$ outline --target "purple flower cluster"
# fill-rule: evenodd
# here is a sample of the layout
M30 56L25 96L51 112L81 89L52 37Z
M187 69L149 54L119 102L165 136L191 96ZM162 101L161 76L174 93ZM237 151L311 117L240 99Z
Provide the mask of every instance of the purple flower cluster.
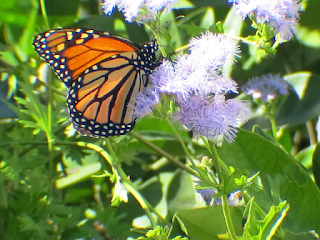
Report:
M192 95L196 95L205 96L211 93L216 94L223 94L229 91L237 94L237 83L230 78L222 75L221 72L221 67L231 61L231 57L239 54L239 49L234 41L221 34L217 35L208 32L199 38L193 38L190 42L190 54L179 57L175 63L165 60L163 63L151 77L152 84L158 87L162 93L175 94L177 95L177 99L181 101L187 99Z
M299 14L301 7L297 0L229 0L229 2L233 4L237 12L243 19L251 14L254 15L257 23L260 24L264 23L271 27L278 34L280 38L284 40L288 40L292 38L293 34L296 30L296 25L298 24Z
M264 101L264 102L268 102L270 100L275 99L277 94L286 95L288 94L288 84L284 79L279 76L281 75L277 75L267 74L269 75L264 75L260 77L256 77L249 80L242 88L243 92L247 95L251 95L255 99L260 99Z
M101 5L105 14L110 15L112 14L113 10L117 7L119 11L120 11L124 14L126 21L131 22L134 20L139 20L137 21L142 22L149 19L153 19L153 15L158 11L165 9L170 9L174 3L178 0L104 0ZM142 9L146 10L144 13Z
M225 139L229 142L232 142L237 132L236 128L247 120L250 112L245 103L235 99L226 100L225 93L237 93L237 85L235 81L223 74L222 67L233 62L233 57L239 55L239 49L235 42L229 38L221 34L215 34L207 32L199 38L193 38L190 42L190 54L179 57L176 62L166 60L154 71L150 77L152 87L148 87L145 92L139 94L137 100L137 106L135 110L136 117L142 117L150 112L151 107L143 107L139 99L143 99L142 95L151 96L152 101L147 102L152 105L159 103L159 94L164 94L173 95L175 104L179 107L179 111L173 113L173 119L182 123L188 130L192 130L194 138L201 135L219 142ZM147 108L146 112L140 111ZM144 104L148 100L143 100Z

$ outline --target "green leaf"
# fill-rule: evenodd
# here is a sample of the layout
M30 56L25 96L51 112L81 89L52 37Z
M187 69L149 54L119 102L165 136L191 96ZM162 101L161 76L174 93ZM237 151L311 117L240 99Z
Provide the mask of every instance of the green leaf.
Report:
M283 221L289 209L289 205L286 204L286 201L279 203L279 206L272 206L269 211L268 213L262 221L260 221L253 216L249 216L245 225L244 230L244 238L249 238L255 240L270 240L274 235L276 231L279 227Z
M173 178L168 191L168 197L169 211L172 215L173 214L178 210L183 209L188 209L196 205L196 201L194 185L192 177L188 173L179 171L177 171L176 176Z
M176 214L179 218L187 232L185 233L191 238L197 240L220 240L219 235L223 235L227 233L227 230L222 209L220 205L215 206L190 210L179 210ZM239 209L230 206L230 208L232 219L235 229L237 235L242 235L242 215Z
M207 7L204 15L201 21L200 27L204 29L208 29L211 26L215 24L215 13L213 8L211 7Z
M252 132L266 139L267 140L268 140L279 146L280 146L275 140L275 139L268 134L267 134L260 126L256 125L254 126L253 127Z
M40 222L35 222L30 216L26 214L23 214L17 217L18 221L19 219L21 232L25 232L25 234L32 232L33 232L37 233L35 235L39 236L41 238L45 238L46 234L46 229L50 228L42 221L39 223Z
M268 178L275 178L277 174L285 178L283 184L277 187L280 189L280 198L287 201L290 206L290 210L284 222L287 229L294 232L308 231L313 229L317 232L320 232L320 194L319 190L315 184L310 178L302 166L289 156L281 149L270 142L255 134L240 130L234 143L230 145L225 143L222 148L218 149L221 159L229 165L239 169L248 169L251 174L260 171L260 177L265 188L269 196L257 194L260 192L250 192L251 195L256 197L257 202L263 209L268 210L271 206L273 201L270 195L275 190L270 186Z
M98 163L94 163L83 166L79 166L75 168L71 169L69 169L70 173L65 177L57 179L55 183L57 188L60 189L66 188L67 187L73 184L75 184L86 179L91 177L91 175L98 173L100 170L101 172L101 163L97 162Z
M240 36L241 34L243 24L243 20L241 18L237 13L236 15L236 8L231 8L225 20L224 25L225 33L229 34L231 36Z
M163 240L167 240L168 238L167 230L162 227L158 226L153 229L149 230L145 235L147 237L140 237L136 239L138 240L142 240L147 239L154 240L152 239Z
M277 134L278 140L280 144L286 151L288 154L292 150L293 144L293 139L291 138L291 134L290 129L289 129L285 127L281 127L278 131Z
M277 123L279 125L286 125L295 126L303 123L320 115L320 99L315 97L318 93L318 89L320 89L320 76L309 73L303 72L298 73L294 74L284 77L291 84L292 84L295 90L295 93L291 91L286 101L281 108L276 117Z
M313 48L319 48L320 46L320 31L317 29L311 29L307 27L300 25L298 25L297 28L297 35L296 33L297 38L300 42L306 46Z
M306 169L310 169L313 165L312 160L316 146L317 145L312 145L310 146L305 148L301 150L298 154L294 156L297 161L303 165Z
M270 210L263 221L263 224L259 233L259 239L264 240L264 239L269 240L273 237L276 231L279 227L283 221L286 215L289 210L289 205L284 201L279 204L279 206L272 206Z
M206 31L207 30L201 27L199 27L193 24L190 25L181 25L180 28L185 29L187 30L187 34L192 37L195 37L200 35Z
M227 179L224 179L224 190L226 194L228 194L242 188L243 186L238 186L240 185L236 183L243 183L243 185L246 183L246 178L249 174L249 171L245 169L235 169ZM244 179L242 178L245 177Z

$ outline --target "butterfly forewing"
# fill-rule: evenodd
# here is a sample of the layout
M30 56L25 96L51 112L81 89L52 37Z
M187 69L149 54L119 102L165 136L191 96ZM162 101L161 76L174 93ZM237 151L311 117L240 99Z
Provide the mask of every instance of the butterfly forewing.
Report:
M66 85L69 89L67 103L69 110L71 119L76 129L83 135L89 135L93 137L105 137L125 134L131 131L134 126L135 122L133 115L133 110L136 95L145 88L148 82L148 76L157 65L155 58L155 52L157 49L157 44L154 40L140 47L127 39L105 32L98 31L90 29L56 29L37 35L33 42L35 49L42 59L51 65L57 75Z
M116 54L123 52L138 52L140 48L128 40L112 34L89 29L56 29L58 30L53 30L37 35L34 39L33 44L37 53L39 54L41 58L50 64L59 78L64 81L67 87L70 87L71 82L83 72L90 67Z

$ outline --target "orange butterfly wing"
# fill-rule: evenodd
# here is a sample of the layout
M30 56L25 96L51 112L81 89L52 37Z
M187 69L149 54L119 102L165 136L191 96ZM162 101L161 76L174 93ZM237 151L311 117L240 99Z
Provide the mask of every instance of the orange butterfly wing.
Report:
M57 29L40 34L35 37L33 44L40 57L50 64L59 78L64 82L69 89L69 93L67 101L71 119L76 129L84 135L89 135L93 137L105 137L125 134L131 131L134 126L135 122L133 115L133 108L136 95L146 87L148 80L148 76L157 65L155 62L155 52L157 49L157 45L155 41L151 41L141 47L126 39L109 33L88 29Z

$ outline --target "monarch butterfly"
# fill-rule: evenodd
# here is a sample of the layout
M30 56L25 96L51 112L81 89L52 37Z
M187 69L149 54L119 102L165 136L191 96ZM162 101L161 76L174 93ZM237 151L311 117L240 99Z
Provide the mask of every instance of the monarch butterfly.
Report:
M139 46L129 40L110 33L91 29L78 29L57 29L48 31L38 35L34 38L33 43L35 50L43 60L50 64L56 74L65 84L69 90L67 101L70 117L75 129L83 135L88 135L92 137L103 137L123 135L131 131L135 124L135 118L133 114L133 108L137 94L142 91L148 83L148 76L157 65L155 52L159 49L155 39L141 46Z

